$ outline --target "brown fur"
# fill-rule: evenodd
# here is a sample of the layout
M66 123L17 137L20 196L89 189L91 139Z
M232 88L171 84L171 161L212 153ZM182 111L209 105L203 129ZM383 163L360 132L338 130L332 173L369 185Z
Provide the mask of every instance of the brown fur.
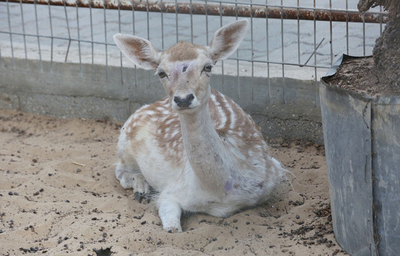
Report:
M168 61L173 62L178 61L191 60L195 59L199 56L198 49L205 49L205 47L192 44L188 42L178 42L178 43L164 52L163 51L163 55L169 55L168 60Z

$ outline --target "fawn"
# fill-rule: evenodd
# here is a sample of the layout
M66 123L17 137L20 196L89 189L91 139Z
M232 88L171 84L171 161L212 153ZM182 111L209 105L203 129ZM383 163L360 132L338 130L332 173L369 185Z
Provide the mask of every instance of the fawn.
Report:
M142 196L148 194L151 187L159 193L156 203L164 229L170 232L182 232L180 217L183 211L192 212L201 212L220 217L225 217L245 207L250 207L267 200L273 189L285 176L285 170L279 162L268 154L267 145L260 130L251 117L229 98L210 87L210 78L212 69L216 62L227 58L237 49L247 30L248 24L247 20L238 20L219 29L208 46L200 46L185 42L180 42L162 53L158 52L148 40L136 36L119 34L114 35L114 40L122 52L138 67L149 70L155 70L165 90L167 97L150 105L143 106L128 119L122 128L118 143L119 161L116 168L116 176L123 188L133 188L136 198L140 201Z

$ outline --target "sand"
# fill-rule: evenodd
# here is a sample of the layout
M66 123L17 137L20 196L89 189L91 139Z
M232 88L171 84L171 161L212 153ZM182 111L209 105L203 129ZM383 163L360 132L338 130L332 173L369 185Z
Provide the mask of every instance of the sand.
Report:
M152 202L139 204L135 199L131 190L124 190L114 176L114 165L116 161L116 144L121 124L108 121L75 119L62 119L0 109L0 220L0 255L97 255L94 251L111 247L112 255L294 255L346 255L335 240L332 228L329 203L329 197L324 150L322 146L298 142L271 146L271 154L283 163L293 175L288 176L292 185L282 184L277 196L267 204L242 211L228 218L218 218L202 214L194 214L183 217L183 233L174 234L165 232Z

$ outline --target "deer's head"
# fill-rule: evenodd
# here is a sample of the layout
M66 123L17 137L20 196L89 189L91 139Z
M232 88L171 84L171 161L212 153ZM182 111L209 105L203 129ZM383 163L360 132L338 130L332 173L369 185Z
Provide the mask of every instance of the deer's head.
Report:
M118 34L114 35L114 40L121 51L136 65L141 68L148 70L155 70L163 85L166 93L174 110L187 112L207 103L209 97L211 92L210 83L211 70L217 61L226 59L237 49L243 38L247 30L248 24L247 20L240 20L229 24L221 28L215 33L213 38L208 46L200 46L185 42L180 42L162 53L158 52L148 40L138 37L130 35Z

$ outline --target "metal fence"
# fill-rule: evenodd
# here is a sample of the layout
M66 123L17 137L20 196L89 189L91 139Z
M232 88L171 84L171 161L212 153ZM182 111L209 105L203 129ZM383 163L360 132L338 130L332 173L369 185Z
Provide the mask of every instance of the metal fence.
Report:
M70 62L85 65L101 64L105 66L106 80L109 67L121 67L121 83L123 80L122 67L134 67L119 51L112 40L112 35L116 33L134 34L148 39L161 51L180 41L187 41L204 45L210 41L214 32L221 26L237 19L245 18L250 21L251 29L237 53L219 65L216 71L224 75L262 77L295 78L305 80L318 80L341 54L364 55L371 54L376 38L381 34L387 15L379 9L361 14L356 10L357 0L227 0L223 1L167 0L150 1L142 0L0 0L0 66L11 65L13 69L29 69L28 60L39 60L40 72L52 73L53 62ZM51 63L44 66L42 62ZM82 67L79 75L82 76Z

